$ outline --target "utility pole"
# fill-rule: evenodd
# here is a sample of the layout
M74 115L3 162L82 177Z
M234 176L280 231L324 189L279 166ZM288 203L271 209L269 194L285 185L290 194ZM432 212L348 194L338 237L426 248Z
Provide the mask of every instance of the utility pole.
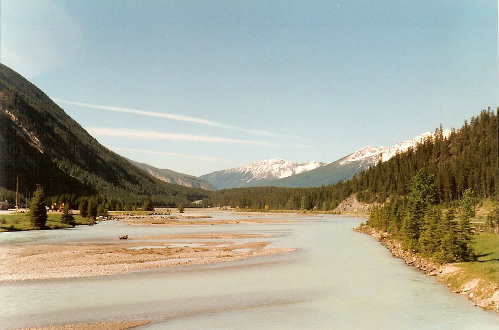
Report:
M17 220L18 208L18 196L19 182L18 175L16 178L16 201L15 210L16 218Z

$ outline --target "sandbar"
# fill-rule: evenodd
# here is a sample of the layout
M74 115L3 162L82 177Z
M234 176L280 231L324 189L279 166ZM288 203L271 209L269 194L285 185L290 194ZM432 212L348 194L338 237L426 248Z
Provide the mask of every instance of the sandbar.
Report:
M295 251L295 248L281 247L270 247L269 234L252 234L227 232L186 235L169 235L130 237L126 240L112 239L102 243L31 244L21 245L6 245L0 246L0 281L13 281L90 277L112 275L141 270L216 263L246 259Z

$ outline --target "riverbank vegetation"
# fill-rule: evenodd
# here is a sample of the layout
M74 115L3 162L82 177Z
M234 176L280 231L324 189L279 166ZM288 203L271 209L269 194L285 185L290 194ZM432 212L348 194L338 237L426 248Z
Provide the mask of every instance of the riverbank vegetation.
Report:
M33 225L30 218L29 213L23 211L23 213L0 215L0 231L19 231L39 229L39 228ZM56 229L69 228L73 225L63 222L62 217L63 214L61 212L49 211L47 214L47 219L45 225L45 229ZM73 214L75 225L89 225L95 222L91 219L82 217L76 214Z

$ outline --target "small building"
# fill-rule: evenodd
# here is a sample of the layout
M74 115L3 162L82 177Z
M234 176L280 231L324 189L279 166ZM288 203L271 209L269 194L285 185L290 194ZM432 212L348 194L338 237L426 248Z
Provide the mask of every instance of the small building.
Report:
M8 202L7 200L3 201L0 201L0 210L7 210L8 208L9 203Z

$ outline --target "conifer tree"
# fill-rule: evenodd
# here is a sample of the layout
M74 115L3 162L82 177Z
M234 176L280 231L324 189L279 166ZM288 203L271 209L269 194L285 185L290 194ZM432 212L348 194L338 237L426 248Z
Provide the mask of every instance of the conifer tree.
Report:
M439 241L437 236L439 233L437 229L440 217L440 211L436 208L429 208L425 214L421 234L419 238L419 242L420 250L424 256L430 257L434 255L437 250L439 246Z
M496 207L488 213L486 220L486 226L495 233L496 230L499 226L499 207Z
M403 233L409 246L417 249L417 244L421 231L422 222L428 206L436 204L438 201L437 188L435 182L434 177L423 170L420 170L414 177L409 188L408 207L408 214L404 220L403 229Z
M39 187L36 191L34 196L31 202L31 207L29 212L29 216L32 224L35 228L44 229L47 220L46 199L43 188Z
M102 216L107 217L108 215L108 207L106 202L105 201L101 203L97 206L97 214L98 216Z
M301 198L300 205L300 209L303 210L308 210L312 209L312 204L308 195L303 195Z
M148 196L145 197L142 208L143 211L154 211L154 207L150 197Z
M94 197L90 197L88 201L87 208L87 216L90 218L95 219L97 215L97 207L98 207L96 199Z
M475 203L471 189L467 189L463 194L460 204L460 210L458 226L457 231L457 235L458 255L460 260L465 261L470 261L473 257L473 253L471 244L472 242L472 236L470 220L474 215L474 207Z
M435 259L439 262L443 263L456 261L457 255L457 247L456 236L455 234L456 230L454 222L455 216L453 209L449 209L446 214L442 217L440 219L437 230L440 243L438 248L434 255Z
M63 213L61 216L61 222L69 225L73 228L76 224L76 222L73 215L72 214L70 206L70 204L67 204L64 209Z
M88 215L88 202L87 198L81 198L78 207L80 216L86 218Z

